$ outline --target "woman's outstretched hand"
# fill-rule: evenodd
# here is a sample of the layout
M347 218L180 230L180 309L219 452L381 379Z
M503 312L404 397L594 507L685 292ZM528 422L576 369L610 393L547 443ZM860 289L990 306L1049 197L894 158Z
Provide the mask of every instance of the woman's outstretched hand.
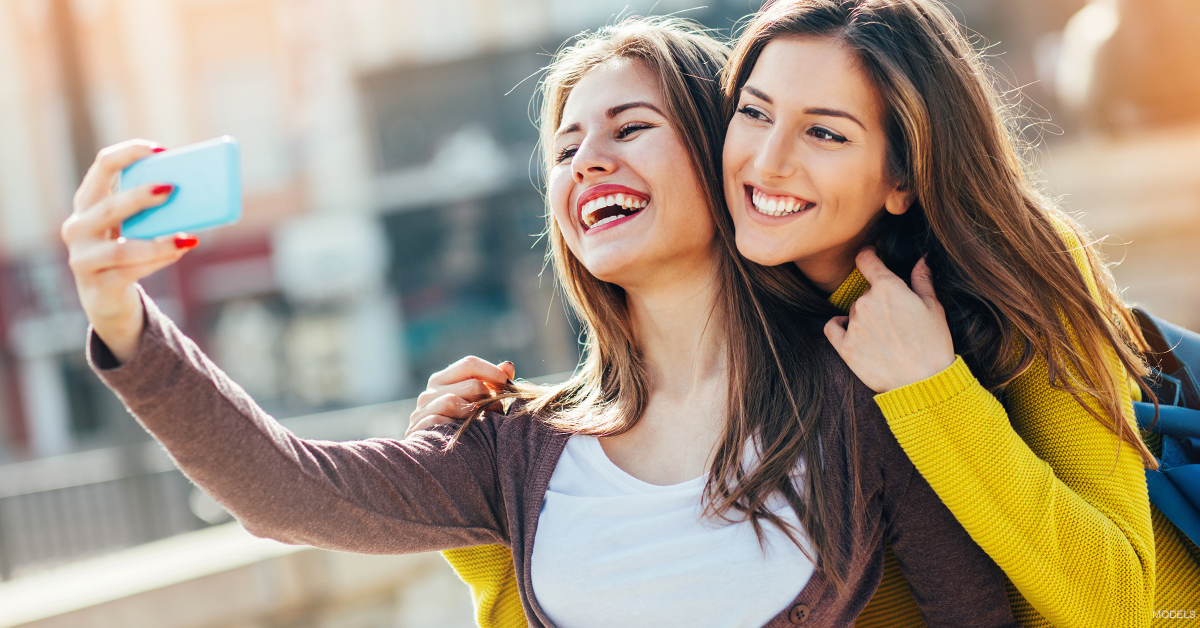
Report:
M467 418L473 410L472 403L482 400L503 389L515 376L515 367L511 361L496 365L474 356L461 359L443 370L433 374L428 381L428 388L417 397L417 407L410 417L410 425L405 435L434 426Z
M83 310L97 333L120 363L127 361L136 350L143 324L142 304L136 288L137 281L175 262L197 244L197 238L182 233L153 241L120 238L120 222L143 210L165 203L174 189L166 184L141 186L117 193L113 192L117 174L134 162L162 150L155 143L143 140L131 140L102 149L74 195L72 215L62 225L61 236L68 249L69 261Z
M826 335L841 357L862 382L877 393L883 393L933 376L951 366L955 360L954 348L944 311L934 292L931 270L923 257L912 270L912 289L886 267L878 257L873 247L865 247L857 256L856 265L870 284L870 289L851 306L848 316L835 317L828 322L824 329Z

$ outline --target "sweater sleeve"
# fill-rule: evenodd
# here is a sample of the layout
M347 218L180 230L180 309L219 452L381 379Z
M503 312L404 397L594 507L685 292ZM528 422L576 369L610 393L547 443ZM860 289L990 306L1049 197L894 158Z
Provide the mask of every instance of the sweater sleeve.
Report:
M944 372L875 397L892 430L910 459L971 536L999 564L1023 599L1014 599L1014 609L1021 624L1040 624L1039 616L1059 627L1134 627L1150 625L1155 585L1155 548L1142 460L1134 447L1124 444L1071 394L1051 387L1046 360L1041 357L1006 389L1006 407L983 387L960 358ZM1063 233L1090 288L1095 285L1073 234ZM1128 376L1111 348L1104 364L1119 382ZM1121 401L1131 422L1133 414L1127 389Z
M134 357L120 365L97 335L89 330L88 357L94 370L149 432L164 446L180 469L197 485L228 509L252 534L285 542L370 554L408 553L491 543L507 543L495 461L495 439L487 420L475 423L456 448L445 450L449 432L423 432L403 441L380 439L341 443L299 439L260 409L248 395L209 360L144 294L145 327Z

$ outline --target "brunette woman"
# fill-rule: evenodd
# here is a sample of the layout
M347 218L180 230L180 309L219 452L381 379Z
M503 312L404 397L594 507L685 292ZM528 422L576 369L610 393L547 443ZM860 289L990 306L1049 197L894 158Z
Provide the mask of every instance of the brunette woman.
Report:
M192 479L222 503L255 534L335 549L373 553L399 553L494 543L509 546L525 615L533 625L845 626L852 622L877 587L886 543L891 543L931 625L1010 626L1011 616L996 567L974 544L905 457L870 398L820 336L821 317L833 308L804 291L792 271L748 266L736 254L715 165L721 137L720 91L716 81L726 49L679 21L631 22L580 42L558 55L544 83L543 131L554 265L567 296L587 326L587 356L577 375L556 390L521 389L503 421L495 414L393 440L335 443L297 439L261 410L172 324L137 287L135 280L178 259L194 239L142 243L117 238L120 220L164 200L152 186L113 195L110 184L119 170L154 150L152 143L130 142L102 152L76 195L75 212L63 228L83 306L93 325L88 354L99 374Z
M1148 370L1139 354L1140 338L1093 240L1038 190L1017 148L1017 127L989 79L990 74L949 13L937 0L788 0L765 6L741 35L724 78L729 126L724 149L725 186L740 253L761 265L793 264L845 314L830 320L825 333L848 365L872 391L898 441L957 518L1006 573L1015 616L1023 626L1134 627L1154 624L1154 609L1200 608L1200 552L1148 502L1143 469L1157 464L1138 434L1130 403ZM899 616L898 601L907 595L898 576L891 572L860 625L918 625Z

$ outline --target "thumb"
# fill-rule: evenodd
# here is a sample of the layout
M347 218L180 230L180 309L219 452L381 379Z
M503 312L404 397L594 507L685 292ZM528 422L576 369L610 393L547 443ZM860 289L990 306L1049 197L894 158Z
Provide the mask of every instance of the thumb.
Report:
M914 292L925 302L927 306L940 305L938 301L933 283L932 273L924 255L913 268L911 280L911 285Z
M872 286L878 286L884 281L896 277L887 267L879 257L874 246L866 246L860 250L855 259L855 264L862 274Z
M840 353L845 337L848 332L849 316L838 316L830 319L824 327L824 332L826 336L835 349Z
M499 365L499 368L504 371L507 375L510 381L515 379L515 366L513 362L510 361L506 361Z

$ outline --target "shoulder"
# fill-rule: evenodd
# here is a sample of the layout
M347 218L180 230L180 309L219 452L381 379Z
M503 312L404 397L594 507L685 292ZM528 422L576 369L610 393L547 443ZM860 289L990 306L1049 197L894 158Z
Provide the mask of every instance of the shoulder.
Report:
M1090 294L1095 298L1098 294L1098 290L1088 257L1088 247L1092 246L1081 237L1082 230L1071 219L1054 211L1048 211L1047 217L1063 246L1063 252L1068 253L1087 285Z
M525 404L518 400L511 405L505 413L486 412L479 422L482 428L490 430L495 441L499 460L503 463L516 464L520 466L537 465L541 462L556 461L570 434L554 428L542 413L526 410Z
M890 429L880 407L875 401L875 393L856 376L827 341L822 340L817 347L820 352L824 382L821 400L822 421L827 425L822 431L842 435L849 449L856 449L860 458L866 453L876 457L868 462L887 462L897 455L907 461Z
M874 401L875 393L864 384L845 363L828 341L822 338L816 347L820 353L823 379L822 404L822 412L842 415L852 412L857 415L861 409L871 414L876 414L882 422L883 417Z
M506 412L485 411L465 428L459 437L459 442L473 446L482 446L498 450L524 449L528 446L540 446L560 435L539 413L526 411L515 402ZM456 421L434 427L431 431L437 432L443 440L449 441L462 427L464 421Z

